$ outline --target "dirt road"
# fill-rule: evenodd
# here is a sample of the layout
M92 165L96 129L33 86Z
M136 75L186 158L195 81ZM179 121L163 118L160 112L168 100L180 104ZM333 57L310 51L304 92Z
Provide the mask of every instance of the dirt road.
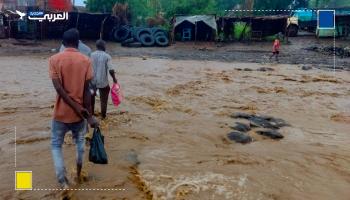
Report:
M188 42L184 43L178 42L176 44L166 48L160 48L156 47L148 48L128 48L122 47L117 43L109 42L108 47L109 51L112 55L120 57L145 57L180 60L189 60L231 62L258 63L268 63L272 50L272 42L257 42L241 43L237 42L231 43L194 43ZM337 55L335 60L332 52L324 54L318 52L314 52L306 49L312 47L316 47L320 48L327 47L333 48L333 38L327 38L318 40L313 36L302 36L289 39L290 44L282 44L280 58L280 63L287 64L308 65L317 68L328 70L333 70L334 66L338 69L350 71L350 57L343 58ZM0 40L2 47L0 47L0 55L7 55L12 56L21 55L44 54L48 56L52 53L51 51L59 48L59 41L38 41L37 43L29 42L24 43L16 40ZM350 47L350 41L337 39L335 43L336 47ZM95 41L83 41L93 48Z
M308 71L302 71L298 65L280 64L265 64L230 62L161 59L133 57L114 57L112 61L117 65L118 76L123 88L125 99L120 108L116 109L109 105L108 119L102 122L110 163L104 167L85 162L85 181L81 184L74 184L74 147L70 138L66 140L64 145L67 170L75 191L67 192L71 199L233 199L347 199L350 195L350 137L350 74L346 71L333 72L314 68ZM55 179L50 149L50 122L55 93L47 74L47 55L0 57L0 103L0 178L0 199L60 199L64 193L55 190L58 186ZM280 129L285 139L277 141L260 136L252 132L248 133L255 139L251 144L243 145L232 142L226 136L236 121L229 116L236 112L253 113L273 116L286 120L291 126ZM32 170L34 191L14 191L14 170ZM16 168L15 163L14 127L17 131ZM261 70L260 67L273 68L267 71Z

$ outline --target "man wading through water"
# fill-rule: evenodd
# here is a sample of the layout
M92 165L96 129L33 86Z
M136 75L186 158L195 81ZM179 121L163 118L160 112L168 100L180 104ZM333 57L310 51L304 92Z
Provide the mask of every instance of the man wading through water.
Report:
M111 56L105 52L106 50L106 44L103 40L99 40L96 42L96 46L97 50L91 54L91 58L93 65L94 73L94 77L92 83L95 89L94 88L94 93L92 97L92 112L94 115L95 99L97 89L99 90L100 96L101 111L102 119L106 118L108 100L110 89L108 78L108 72L112 78L114 83L117 83L117 80L115 76L115 72L112 67L111 62Z
M98 122L91 116L91 94L88 86L93 77L93 70L92 65L88 57L82 54L77 50L79 42L79 32L75 29L70 29L63 34L63 43L66 48L64 51L53 56L49 60L49 74L52 81L53 85L57 92L56 102L54 107L54 111L51 130L52 131L51 142L52 154L57 178L62 188L68 189L69 183L66 174L62 152L62 145L64 141L65 134L70 130L76 145L77 176L79 181L82 167L85 141L85 136L88 127L87 122L93 127L98 127Z

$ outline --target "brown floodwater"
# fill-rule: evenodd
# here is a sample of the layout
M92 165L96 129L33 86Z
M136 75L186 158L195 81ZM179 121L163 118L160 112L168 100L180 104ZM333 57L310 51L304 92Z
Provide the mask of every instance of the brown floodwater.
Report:
M58 186L55 178L50 149L50 122L55 93L48 76L47 56L39 56L0 57L0 154L0 180L1 199L59 199L66 195L71 199L218 199L245 199L250 200L263 199L330 199L347 200L350 196L350 73L343 71L334 72L316 69L304 71L296 65L239 63L228 63L212 61L189 61L128 57L114 57L113 61L117 69L118 77L123 89L124 101L118 109L109 102L108 119L101 123L103 133L106 137L106 147L110 164L103 166L85 162L83 183L75 183L74 176L75 149L69 136L65 139L64 150L68 177L77 191L64 192L54 191ZM229 116L236 112L241 112L273 116L287 121L290 125L281 129L284 139L275 141L261 136L252 131L248 134L255 140L251 143L244 145L232 142L225 137L237 120ZM14 173L16 171L33 171L33 191L14 191ZM17 136L16 161L15 167L15 154L14 133L15 127ZM257 71L261 67L270 67L273 71ZM85 189L108 189L105 191L89 191ZM108 190L112 188L125 190Z

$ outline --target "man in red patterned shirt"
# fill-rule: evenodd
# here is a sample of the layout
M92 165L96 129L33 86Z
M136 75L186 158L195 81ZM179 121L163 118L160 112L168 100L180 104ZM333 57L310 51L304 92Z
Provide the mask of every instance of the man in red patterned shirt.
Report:
M280 52L280 45L281 47L280 42L280 41L277 37L274 42L273 47L272 55L270 56L270 60L274 55L276 59L276 61L278 61L278 57Z

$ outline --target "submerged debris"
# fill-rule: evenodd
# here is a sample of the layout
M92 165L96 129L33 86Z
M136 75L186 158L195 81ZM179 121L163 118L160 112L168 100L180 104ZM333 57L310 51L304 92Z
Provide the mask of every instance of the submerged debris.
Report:
M274 71L274 69L273 68L265 67L261 67L256 70L258 71L264 72L269 71Z
M334 55L334 54L341 57L350 57L350 47L336 47L334 48L333 46L321 47L316 46L313 46L305 48L305 50L317 52L327 55Z
M253 127L261 127L266 128L277 129L280 127L275 126L269 122L270 121L264 119L264 118L256 116L253 117L249 119L250 121L250 125Z
M237 131L243 132L247 132L251 130L251 128L249 124L239 123L241 122L236 122L236 125L233 127L231 128Z
M305 65L301 67L302 70L307 71L313 69L313 67L309 66L305 66Z
M238 143L246 144L252 142L252 138L248 135L244 133L238 132L232 132L227 135L229 139L234 141Z
M285 137L282 134L275 130L268 129L264 130L265 129L259 129L261 130L256 130L255 132L260 135L262 135L268 137L272 139L281 139Z
M241 119L246 119L250 121L250 126L253 127L269 128L274 129L278 129L282 127L289 126L289 125L285 120L269 116L260 115L256 115L244 113L235 113L231 115L232 118Z
M257 115L245 113L235 113L231 115L232 118L249 120L249 124L248 125L244 123L238 122L236 122L236 126L230 128L240 132L233 132L228 134L229 139L233 140L237 142L242 143L247 141L251 142L251 137L242 132L248 132L252 130L256 133L260 135L268 137L272 139L281 139L285 137L280 133L277 130L281 128L289 125L285 120L265 115Z

